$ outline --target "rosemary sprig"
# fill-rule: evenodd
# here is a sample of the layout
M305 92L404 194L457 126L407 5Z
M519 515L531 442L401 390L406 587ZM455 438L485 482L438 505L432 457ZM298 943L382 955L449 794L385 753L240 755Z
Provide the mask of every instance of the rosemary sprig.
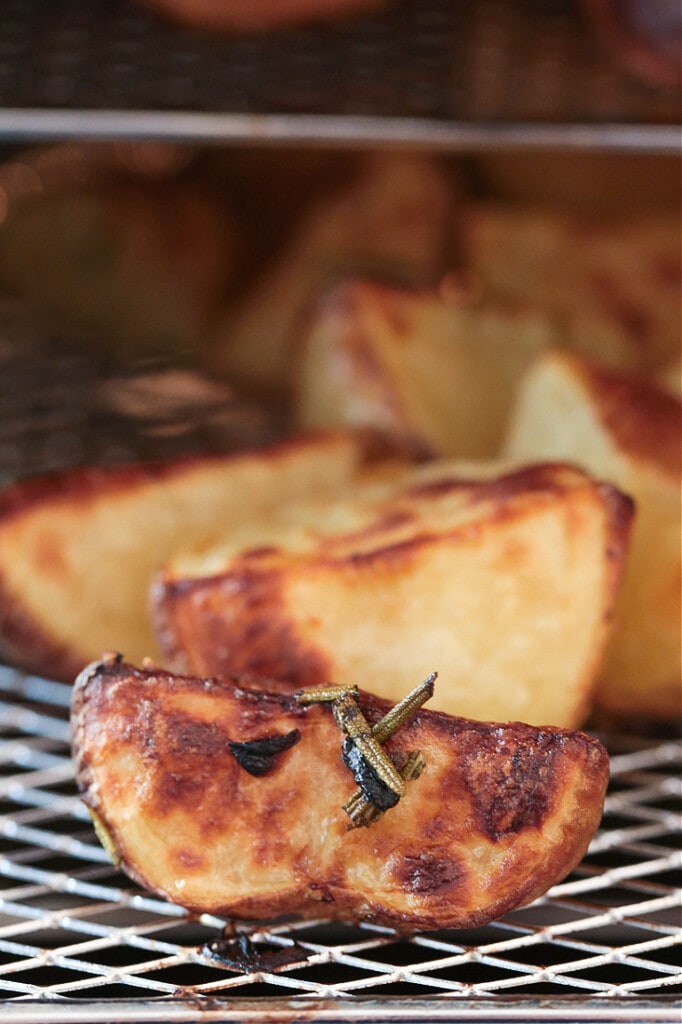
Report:
M417 779L427 765L419 750L411 752L400 772L382 746L433 694L437 673L432 673L386 714L374 727L370 727L360 707L358 687L329 686L309 688L298 692L295 697L300 704L332 703L335 720L346 736L342 751L343 759L360 785L343 807L351 820L348 828L368 826L377 820L404 795L406 782Z

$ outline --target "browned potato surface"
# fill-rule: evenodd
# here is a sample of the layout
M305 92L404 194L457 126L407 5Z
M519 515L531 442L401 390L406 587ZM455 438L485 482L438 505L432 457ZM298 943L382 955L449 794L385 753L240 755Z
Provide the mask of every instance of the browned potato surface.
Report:
M680 399L645 380L605 370L588 359L565 353L550 353L541 357L527 373L520 390L506 448L509 457L525 460L559 458L574 461L602 479L609 480L635 499L636 514L623 586L616 605L616 623L597 690L598 702L610 711L633 717L650 716L679 720L682 703L681 676L681 500L682 406Z
M441 289L406 289L360 280L340 284L319 302L300 338L293 389L294 414L300 427L369 426L422 441L439 454L462 458L492 457L497 454L518 379L535 354L559 342L559 335L545 315L499 303L480 305L458 287L454 278Z
M102 840L127 873L144 886L191 910L256 920L291 913L353 921L367 920L407 930L478 926L538 897L579 863L599 823L608 776L608 756L599 742L582 734L518 724L481 723L422 710L384 746L397 764L413 749L421 750L427 766L420 778L407 784L406 794L372 826L348 831L343 805L356 786L340 755L342 736L329 706L299 707L291 696L245 688L243 681L176 677L160 670L140 670L111 659L88 667L79 677L73 696L72 725L79 788L96 821ZM299 741L278 755L264 775L254 777L237 762L228 744L288 733L298 729ZM360 704L373 725L389 706L365 692Z
M307 501L286 505L277 516L245 522L241 529L225 530L219 545L175 558L154 586L155 619L165 664L196 674L252 673L278 678L288 689L330 682L349 686L360 681L382 696L397 700L436 663L442 669L435 707L474 718L517 719L572 727L585 719L608 631L627 546L632 502L616 490L564 465L511 469L435 462L353 491L345 501Z
M168 560L185 548L210 543L254 516L267 515L283 502L308 494L339 493L361 472L372 451L365 438L329 434L303 438L257 451L227 456L181 459L163 464L77 470L13 485L0 495L0 651L3 656L43 674L68 680L113 642L138 659L157 651L148 616L148 592L153 577Z

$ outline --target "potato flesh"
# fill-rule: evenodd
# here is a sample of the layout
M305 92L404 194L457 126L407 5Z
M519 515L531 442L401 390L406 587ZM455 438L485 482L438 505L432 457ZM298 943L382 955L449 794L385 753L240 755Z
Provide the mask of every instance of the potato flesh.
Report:
M608 374L587 361L563 354L551 354L541 359L528 375L520 391L506 446L508 457L543 460L551 457L571 459L634 497L636 510L630 554L616 609L616 622L596 691L600 705L621 715L672 718L678 720L682 703L680 659L681 642L680 625L680 523L681 519L679 454L681 411L674 399L637 382L620 380L619 406L607 405ZM642 405L642 387L657 406L656 418L645 408L630 432L630 443L622 432Z
M605 639L624 554L631 506L623 497L564 466L512 473L477 484L464 482L453 469L440 465L410 472L378 498L309 508L297 517L304 525L278 530L254 523L247 538L171 567L155 586L156 619L166 659L180 669L201 674L240 673L269 674L291 687L329 682L371 686L379 695L395 700L436 664L441 674L435 707L469 717L574 726L584 718Z
M372 920L405 929L477 925L539 895L577 864L599 822L608 775L608 758L600 744L582 734L471 722L421 710L386 746L398 763L411 749L421 749L428 765L421 778L408 785L406 795L373 826L348 832L342 806L356 786L339 755L342 737L329 706L299 708L291 697L241 689L232 682L181 677L111 663L91 666L79 677L74 694L72 720L78 781L85 802L95 811L129 874L144 885L190 909L258 919L291 912L347 920ZM298 728L301 740L277 759L268 775L249 776L230 753L227 743L287 732ZM373 724L388 706L364 693L361 706Z

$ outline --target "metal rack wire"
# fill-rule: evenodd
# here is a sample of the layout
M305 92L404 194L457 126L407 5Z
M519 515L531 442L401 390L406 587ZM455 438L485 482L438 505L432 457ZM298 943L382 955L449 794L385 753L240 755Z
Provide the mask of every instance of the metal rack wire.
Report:
M459 150L491 146L643 149L677 152L679 143L677 89L651 85L622 69L589 28L579 0L479 0L476 4L437 0L394 0L381 13L266 35L228 36L183 30L144 11L129 0L6 0L0 6L0 138L26 141L51 138L148 138L242 142L407 143Z
M395 1012L410 1007L413 1019L464 1019L466 1013L519 1015L530 998L536 1019L543 1009L557 1014L566 997L581 996L581 1014L592 1005L591 1019L603 1019L617 1003L624 1018L676 1019L676 1005L661 998L680 990L680 815L682 743L609 737L613 772L603 825L576 872L535 903L475 932L433 932L403 938L383 928L286 921L268 927L243 925L254 947L252 968L231 969L207 954L204 944L219 937L225 922L208 914L194 919L180 908L144 893L112 867L76 794L69 745L68 710L70 687L0 668L0 996L4 1021L92 1019L96 1006L108 1021L131 1019L133 996L135 1019L195 1020L199 1013L221 1012L223 1019L252 1019L256 1011L312 1017L326 1007L327 1019L367 1020L369 996L374 1020L396 1019ZM279 951L277 967L268 966L273 950Z

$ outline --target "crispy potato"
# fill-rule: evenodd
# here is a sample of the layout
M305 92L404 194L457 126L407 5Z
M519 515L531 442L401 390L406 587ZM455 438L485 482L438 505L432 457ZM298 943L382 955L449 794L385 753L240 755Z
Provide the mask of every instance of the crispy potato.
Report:
M567 347L581 351L617 368L652 371L678 353L682 333L680 231L678 216L653 215L625 221L585 221L569 216L484 204L472 206L463 217L468 261L490 294L513 300L529 302L552 314Z
M298 228L276 262L235 305L228 310L212 341L212 363L218 371L241 383L261 390L284 390L289 384L291 348L299 319L308 304L331 282L350 273L370 272L401 281L427 282L436 280L447 264L453 231L453 183L436 161L409 154L369 154L344 190L318 198L302 216Z
M645 381L610 372L583 358L561 352L542 356L527 375L520 390L505 451L513 458L545 460L553 457L573 460L603 479L610 480L635 499L636 513L631 549L622 590L616 608L616 626L607 653L597 693L598 702L607 709L625 715L678 718L681 706L680 567L680 477L682 406L679 400Z
M364 439L329 435L301 439L255 452L222 457L189 458L156 465L125 466L113 469L85 469L20 483L0 494L0 651L7 658L44 674L68 680L113 642L139 658L156 653L147 613L148 588L154 575L182 547L211 542L235 525L258 515L267 515L282 502L295 496L340 492L361 470L371 451Z
M199 189L175 182L134 183L127 181L35 199L8 219L0 229L0 290L17 298L56 327L67 330L89 345L115 344L117 350L146 353L191 351L203 338L220 307L222 292L234 266L234 230L228 211Z
M435 703L442 710L475 718L515 719L566 726L579 724L588 709L622 569L632 503L612 487L600 485L577 470L556 465L483 473L482 469L437 462L357 491L346 501L294 503L277 518L250 521L214 548L176 558L153 586L153 604L159 639L167 665L197 674L254 673L280 679L284 688L326 683L367 685L380 695L395 700L437 664L441 680Z
M439 454L470 458L491 457L498 451L517 380L535 354L557 342L557 333L544 315L513 309L504 305L478 307L462 293L421 289L408 290L360 280L341 284L323 298L302 335L293 394L294 415L301 428L344 425L370 426L422 441Z
M290 696L244 688L243 681L180 677L157 670L139 670L111 658L87 668L79 677L73 695L72 720L77 777L82 797L93 813L101 840L119 865L140 884L196 912L210 912L234 918L263 919L291 913L353 921L369 920L404 930L478 926L538 897L579 863L600 820L608 776L608 756L599 742L580 733L476 722L423 710L384 745L388 755L399 765L410 751L420 749L427 765L420 777L407 785L400 802L369 827L350 830L342 807L356 787L340 756L342 736L328 705L301 706ZM260 776L251 775L235 758L229 744L293 734L294 744L278 755ZM385 702L363 692L360 707L372 726L389 708Z

